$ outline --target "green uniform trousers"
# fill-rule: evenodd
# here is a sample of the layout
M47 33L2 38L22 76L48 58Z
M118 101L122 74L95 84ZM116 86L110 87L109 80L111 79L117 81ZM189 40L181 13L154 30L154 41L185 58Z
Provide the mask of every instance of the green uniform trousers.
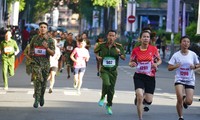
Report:
M101 98L102 100L105 96L106 94L107 96L107 106L112 106L112 102L115 91L115 85L117 77L117 70L108 71L106 70L102 70L101 68L101 77L103 82L102 83L102 94Z
M8 75L11 76L15 75L14 74L14 64L15 58L5 58L7 59L3 59L2 62L2 70L4 85L4 87L8 87Z
M35 65L33 70L32 73L32 77L34 84L34 90L35 100L39 102L41 99L44 99L45 90L46 90L47 79L49 74L49 70L47 66L42 67L38 66Z

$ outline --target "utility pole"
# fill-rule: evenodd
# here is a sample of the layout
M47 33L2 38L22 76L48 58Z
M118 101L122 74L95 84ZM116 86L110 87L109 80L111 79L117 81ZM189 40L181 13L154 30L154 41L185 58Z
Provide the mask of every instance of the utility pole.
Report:
M186 28L186 5L185 0L180 1L182 2L182 17L181 26L182 24L181 31L181 35L184 36L186 35L186 30L185 32Z
M180 0L168 0L167 16L167 25L166 32L171 32L171 42L170 49L171 51L169 59L170 57L171 59L171 57L174 53L175 52L174 45L174 33L178 33L179 16L179 10L180 4Z

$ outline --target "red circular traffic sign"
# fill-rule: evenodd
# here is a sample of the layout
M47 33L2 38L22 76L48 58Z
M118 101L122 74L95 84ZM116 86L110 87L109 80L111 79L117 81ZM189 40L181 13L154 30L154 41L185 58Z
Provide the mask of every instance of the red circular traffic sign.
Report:
M132 24L133 23L135 22L135 16L131 15L128 17L128 22Z

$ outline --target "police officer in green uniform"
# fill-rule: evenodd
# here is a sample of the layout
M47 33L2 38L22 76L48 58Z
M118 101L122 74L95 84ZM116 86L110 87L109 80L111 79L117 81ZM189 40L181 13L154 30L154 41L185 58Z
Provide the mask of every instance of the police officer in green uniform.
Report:
M107 102L106 106L107 114L112 115L112 108L111 110L112 102L113 98L115 90L114 90L117 77L117 68L119 60L120 57L123 60L125 60L125 53L122 45L118 43L115 42L116 38L116 33L114 30L110 30L108 33L107 37L107 41L100 44L94 49L97 59L101 61L101 67L100 71L102 80L102 94L100 99L98 103L99 106L103 106L104 105L105 95L107 95ZM101 54L100 55L97 53L101 52Z
M16 41L11 39L12 33L11 35L11 31L7 31L5 35L5 40L2 41L0 45L0 52L2 55L2 71L3 75L4 87L5 90L8 90L8 79L7 75L12 76L14 76L14 72L15 54L16 56L19 52L19 49L17 44Z
M33 105L33 107L38 108L38 104L40 104L40 106L43 106L44 104L44 95L46 88L47 79L49 75L50 63L49 58L55 54L55 44L52 38L48 36L47 32L48 30L48 24L44 22L40 22L39 25L39 34L34 36L31 41L30 46L30 56L32 60L31 62L32 70L32 74L34 85L34 93L35 101Z

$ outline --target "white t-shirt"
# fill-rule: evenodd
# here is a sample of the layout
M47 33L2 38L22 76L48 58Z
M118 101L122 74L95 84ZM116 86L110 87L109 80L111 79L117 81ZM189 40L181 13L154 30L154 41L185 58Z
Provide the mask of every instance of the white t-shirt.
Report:
M176 69L175 82L176 83L181 83L183 84L195 86L195 74L193 70L194 69L190 69L190 65L200 64L199 63L198 56L194 52L189 50L189 53L186 55L182 55L180 51L177 52L173 54L173 55L169 61L168 63L172 65L175 65L179 63L182 65L180 67Z
M58 67L58 61L61 55L60 50L56 45L55 49L55 53L54 56L50 56L50 67Z
M60 49L61 54L61 56L63 51L61 49L62 48L64 47L64 44L65 40L62 40L57 43L57 47L61 48Z

